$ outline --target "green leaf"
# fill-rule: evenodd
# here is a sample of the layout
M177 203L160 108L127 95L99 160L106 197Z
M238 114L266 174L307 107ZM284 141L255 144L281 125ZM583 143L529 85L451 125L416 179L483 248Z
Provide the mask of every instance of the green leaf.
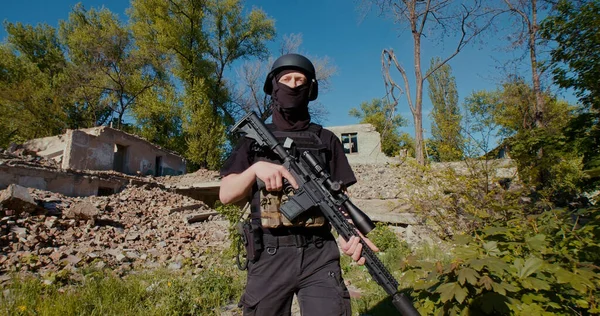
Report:
M440 293L440 298L443 303L444 303L450 300L454 297L454 292L455 288L458 284L456 282L453 282L449 283L443 284L437 288L435 292Z
M493 291L497 293L502 295L506 295L506 291L504 287L503 287L501 283L493 283L492 285Z
M595 272L588 269L581 268L576 270L577 275L579 275L583 278L589 280L600 277Z
M500 250L498 248L498 243L495 241L491 241L483 244L483 247L489 255L495 256L500 254Z
M483 286L488 290L492 290L494 282L488 275L481 277L478 284Z
M545 236L544 234L538 234L534 236L529 238L526 238L526 242L530 248L537 251L541 251L545 249L546 245Z
M549 300L545 295L539 294L533 292L529 292L529 293L524 294L521 299L522 302L528 304L530 304L536 302L540 302L545 303L549 301Z
M572 280L574 276L573 273L561 268L558 268L554 273L555 278L556 276L557 283L561 284L570 282L570 280Z
M457 284L457 288L456 286L455 289L454 297L459 303L463 303L468 294L468 290L465 288Z
M515 292L519 291L519 288L507 282L502 282L501 284L504 289L509 292Z
M400 281L403 283L413 284L417 282L419 279L423 277L423 271L419 269L415 269L404 272L402 275Z
M562 306L560 304L553 302L549 302L546 304L550 307L557 309L562 309Z
M549 290L550 286L546 281L531 277L527 277L526 279L522 280L522 284L524 288L531 289L533 289L537 291L542 290Z
M455 236L453 240L456 245L462 245L460 246L466 245L473 240L473 237L469 235L467 235L461 234L463 235L459 235Z
M507 233L508 231L509 230L505 227L488 227L484 229L483 232L490 236L495 235L501 234L503 235Z
M475 259L479 256L479 254L478 250L472 247L464 246L460 247L458 247L455 251L455 253L456 257L460 258L465 261Z
M466 280L469 284L476 285L479 277L481 275L474 270L470 268L463 268L458 271L458 282L463 286Z
M474 269L477 271L481 271L483 269L484 265L484 264L483 260L479 259L472 259L468 261L467 260L467 265L468 264Z
M515 266L517 269L517 271L519 278L523 279L536 272L543 266L544 262L544 261L538 258L534 257L530 257L521 267L521 261L518 260L520 259L515 260Z
M589 303L587 301L583 300L579 299L581 300L576 300L576 304L580 307L585 308L589 308Z
M440 300L444 303L454 298L460 303L462 303L468 294L467 289L462 287L456 282L447 283L442 285L437 288L435 292L440 293Z
M576 290L582 293L586 293L588 287L590 288L594 288L594 285L590 280L583 277L577 274L573 273L573 277L569 280L569 284Z
M481 260L488 267L490 271L500 276L509 269L509 265L500 259L496 257L489 257Z

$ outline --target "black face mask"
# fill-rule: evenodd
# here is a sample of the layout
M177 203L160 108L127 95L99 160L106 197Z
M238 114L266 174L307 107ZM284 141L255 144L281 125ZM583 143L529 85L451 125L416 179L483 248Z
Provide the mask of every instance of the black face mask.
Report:
M293 88L277 81L274 77L272 97L273 122L280 130L301 130L307 128L310 122L310 115L308 112L308 106L309 84L304 84L300 86Z
M308 107L309 84L304 84L298 87L292 88L282 83L277 82L274 86L273 92L272 96L274 101L279 107L281 109L290 110L304 108Z

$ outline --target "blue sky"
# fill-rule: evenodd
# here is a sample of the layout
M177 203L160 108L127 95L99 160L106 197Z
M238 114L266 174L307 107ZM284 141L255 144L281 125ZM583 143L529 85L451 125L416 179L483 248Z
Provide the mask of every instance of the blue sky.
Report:
M285 34L302 34L303 40L301 50L309 55L321 57L328 56L339 71L332 79L332 90L319 96L319 100L328 108L329 114L324 123L328 126L346 125L358 123L357 119L348 115L350 108L357 107L363 102L383 97L385 93L381 68L381 53L383 49L394 49L399 61L407 70L412 79L413 49L411 35L403 27L383 18L372 12L363 19L357 7L357 1L341 0L254 0L245 2L245 8L260 7L274 20L279 40ZM474 91L484 89L495 89L495 81L503 77L497 68L501 61L514 57L514 53L506 53L502 48L504 35L500 31L491 36L487 34L485 45L473 44L469 46L450 62L456 80L460 102ZM63 0L50 1L46 0L4 0L0 17L4 21L32 24L45 23L54 26L58 26L58 21L67 19L71 8L79 1ZM428 67L430 59L435 56L446 57L453 48L452 42L442 43L432 43L425 40L422 47L422 66L425 71ZM126 19L125 10L129 5L129 0L85 0L81 1L86 8L99 8L103 6L118 14L121 19ZM430 102L425 89L423 101L425 138L429 136L430 124L427 114L431 108ZM412 123L412 116L404 96L396 110ZM272 51L276 51L280 42L273 42L268 45ZM401 130L414 134L412 125ZM4 41L6 34L3 28L0 32L0 39ZM414 83L411 83L411 94L414 100ZM530 78L529 73L521 73L526 78ZM395 81L401 81L400 77L396 76Z

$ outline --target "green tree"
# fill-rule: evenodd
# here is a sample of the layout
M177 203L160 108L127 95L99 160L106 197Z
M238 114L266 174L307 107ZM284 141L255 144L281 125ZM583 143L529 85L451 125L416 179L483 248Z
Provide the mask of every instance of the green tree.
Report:
M210 36L208 42L210 60L216 65L214 77L213 93L213 106L223 112L227 124L232 124L234 119L233 111L238 108L230 101L231 97L227 87L224 75L225 69L230 66L234 61L250 57L267 58L268 52L266 41L271 41L275 37L274 21L268 18L262 10L253 9L246 18L242 13L243 8L239 0L228 0L224 1L213 1L208 4L212 22L208 26Z
M540 128L544 127L545 106L544 102L546 98L544 95L542 78L543 78L544 69L540 65L544 62L541 62L543 56L541 47L546 43L541 39L539 17L551 13L553 8L552 1L540 0L503 0L504 4L504 10L508 15L508 22L513 28L509 29L511 33L506 37L511 42L510 49L521 48L529 55L529 64L531 75L532 88L534 92L534 98L535 102L530 104L533 109L529 110L533 113L535 126Z
M584 176L581 171L581 157L566 144L566 138L563 132L572 116L574 107L548 93L544 93L545 114L543 118L545 128L537 128L535 112L531 104L536 102L536 96L533 88L521 79L516 78L494 91L480 91L470 96L465 103L468 111L465 130L477 131L481 133L479 140L490 140L498 138L510 149L510 154L517 162L520 178L531 187L536 189L539 197L554 202L566 201L570 197L578 193ZM479 146L486 153L490 152L489 142L480 142L487 146ZM542 147L544 151L543 155L539 154Z
M19 143L32 138L49 136L63 132L68 127L67 120L63 106L65 102L64 98L60 93L56 78L64 70L66 62L55 29L45 24L41 24L34 27L29 25L5 23L5 28L8 34L7 41L0 45L0 127L0 146L5 146L12 142Z
M167 84L153 86L149 91L139 97L138 103L132 108L133 116L137 122L136 133L151 142L170 150L180 153L184 153L188 150L182 130L182 119L183 115L179 97L177 95L174 86Z
M151 60L144 55L139 53L135 47L132 35L126 26L121 23L116 15L107 9L102 9L98 11L94 9L87 10L79 3L70 14L68 21L60 21L60 33L61 37L68 48L69 57L74 66L70 68L69 79L76 80L72 85L75 99L74 104L90 106L93 112L109 109L114 118L117 128L124 128L124 117L130 113L138 98L158 82L160 74L150 67Z
M596 109L600 109L600 87L597 82L600 75L600 52L597 48L600 43L598 35L600 28L600 1L596 0L580 1L569 1L561 0L558 4L556 13L546 18L541 25L542 33L545 39L552 41L556 44L551 51L551 60L546 66L550 69L554 80L560 87L573 89L582 103Z
M394 114L394 109L390 104L385 102L380 99L374 99L370 102L362 102L359 109L355 108L350 109L349 114L354 117L358 118L362 124L369 124L373 125L376 131L380 133L382 152L388 156L394 156L399 154L401 148L401 144L403 139L401 134L399 133L398 128L406 125L406 121L400 114Z
M497 110L500 106L501 94L498 90L494 91L475 91L465 99L463 105L465 109L463 133L465 141L465 155L469 158L478 158L490 152L496 144L497 139L500 135L500 126L496 118Z
M182 131L188 150L185 154L189 161L201 167L217 168L221 162L225 140L225 125L232 123L233 116L230 110L230 94L224 74L225 69L238 59L254 56L260 56L266 53L265 42L271 39L274 33L273 22L260 10L254 9L247 15L242 15L242 3L236 0L220 1L188 1L134 0L129 12L132 22L132 30L140 49L146 54L154 56L156 60L165 60L166 69L175 75L174 82L181 86L181 91L177 91L182 113Z
M598 48L600 44L600 1L596 0L586 1L563 1L558 2L556 13L546 18L541 25L543 37L556 43L550 54L551 59L546 66L550 69L555 83L563 88L572 89L583 105L578 114L569 125L566 131L569 142L569 147L578 151L583 155L584 170L596 180L600 179L600 129L598 124L600 120L600 87L597 82L600 75L600 52Z
M481 170L480 175L485 179L480 186L486 194L490 192L491 187L489 184L494 172L494 164L490 162L497 155L499 151L506 149L506 145L501 142L499 147L494 148L500 135L501 127L497 121L497 110L500 106L501 100L501 92L497 90L495 91L475 91L465 99L464 103L465 113L463 118L464 126L461 131L464 136L464 145L465 163L471 171L477 172Z
M432 73L427 79L429 86L429 94L433 107L430 116L432 120L432 125L431 129L432 137L430 141L431 146L435 149L434 159L438 161L453 161L463 159L463 153L464 141L460 131L462 116L458 104L458 95L455 78L452 75L451 67L447 64L443 64L437 71ZM438 58L432 58L430 68L437 68L441 60Z

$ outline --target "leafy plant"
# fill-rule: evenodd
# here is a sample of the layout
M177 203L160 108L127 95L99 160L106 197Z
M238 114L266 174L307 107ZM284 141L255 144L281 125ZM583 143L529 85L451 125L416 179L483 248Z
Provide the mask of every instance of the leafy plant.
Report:
M514 217L508 221L481 229L471 236L463 235L455 238L456 246L452 261L446 264L416 261L410 262L402 277L402 281L414 284L414 295L420 313L430 315L464 315L468 314L485 315L583 315L600 313L600 277L598 263L600 219L596 209L590 209L573 212L558 209L527 217Z
M376 244L380 251L384 252L390 248L394 248L407 247L405 243L403 245L394 232L388 227L386 223L378 222L375 229L369 233L369 239Z

